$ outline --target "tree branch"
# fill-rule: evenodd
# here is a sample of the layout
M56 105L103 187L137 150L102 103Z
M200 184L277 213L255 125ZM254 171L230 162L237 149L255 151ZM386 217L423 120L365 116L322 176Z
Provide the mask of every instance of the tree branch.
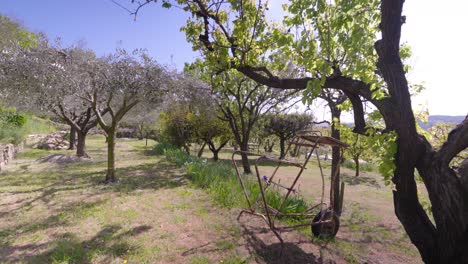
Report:
M453 158L462 151L468 147L468 116L466 116L465 119L450 132L445 143L441 147L437 153L444 165L448 165Z

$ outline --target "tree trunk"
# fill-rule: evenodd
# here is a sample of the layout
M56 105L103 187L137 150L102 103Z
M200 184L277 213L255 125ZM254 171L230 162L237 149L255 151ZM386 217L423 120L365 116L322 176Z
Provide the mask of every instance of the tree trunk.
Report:
M273 150L274 145L274 141L272 140L270 143L270 139L267 139L265 143L264 148L265 152L267 152L271 153Z
M360 174L360 166L359 157L355 157L353 158L355 165L355 177L358 177Z
M285 140L284 138L280 138L280 159L284 159L285 157Z
M77 131L78 138L77 142L76 151L76 156L79 157L89 157L87 153L86 152L86 140L87 132L85 132Z
M190 155L190 147L188 145L184 145L183 147L186 153Z
M212 150L213 155L213 159L214 161L218 161L219 159L218 155L219 151L220 150Z
M203 154L205 146L206 146L206 142L205 141L199 150L197 156L199 158L201 158Z
M116 182L115 171L115 130L112 130L108 132L107 137L108 150L107 165L108 165L105 182L107 183L111 183Z
M68 150L73 150L75 149L76 137L76 130L74 126L71 126L70 129L69 136L70 134L69 146Z
M241 155L243 168L245 174L250 174L251 172L250 163L247 154L242 153ZM241 144L240 145L240 150L243 151L248 151L248 145L247 143L243 143Z
M341 152L339 147L332 147L332 161L331 176L333 179L333 186L330 187L333 189L330 195L330 198L333 202L333 208L338 209L336 212L339 216L341 213L339 209L343 207L340 204L340 164ZM340 123L341 111L335 106L329 104L332 115L331 136L336 139L340 140L340 131L338 127Z
M462 150L468 148L468 122L467 118L450 133L447 140L438 151L433 150L425 138L417 133L408 85L399 52L401 28L405 18L401 16L404 0L382 0L381 10L382 20L380 26L382 33L382 39L376 42L375 46L378 56L377 66L388 86L391 103L379 109L385 120L387 125L397 133L397 151L394 157L396 167L392 180L396 187L393 193L395 212L412 242L418 249L424 262L429 263L468 263L468 185L466 179L468 175L464 175L449 166L450 160ZM416 167L423 180L430 198L435 225L433 224L418 200L418 191L414 173Z

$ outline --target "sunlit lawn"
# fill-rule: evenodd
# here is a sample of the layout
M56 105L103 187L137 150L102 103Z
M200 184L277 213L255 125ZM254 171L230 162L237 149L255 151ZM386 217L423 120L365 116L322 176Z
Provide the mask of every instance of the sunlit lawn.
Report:
M103 137L93 136L88 139L88 152L93 160L66 164L40 163L38 159L54 154L74 155L72 151L50 151L27 149L16 158L0 175L0 262L39 263L283 263L310 263L320 258L341 263L379 262L379 260L418 263L420 261L416 251L407 238L393 213L391 189L383 184L381 177L375 173L364 173L358 178L351 177L352 171L343 168L344 180L347 184L346 189L344 210L341 220L341 228L336 239L329 241L319 241L311 237L310 227L286 234L285 255L291 259L278 259L279 243L262 220L246 216L239 222L235 219L240 208L227 209L219 207L206 190L194 187L184 170L166 161L163 156L154 156L151 151L154 141L146 147L144 141L121 139L117 145L117 176L120 182L110 185L103 184L106 167L106 145ZM321 194L321 182L317 167L311 162L300 183L299 190L304 199L312 203L317 202ZM286 167L279 172L285 184L295 176L295 167ZM231 150L221 152L222 162L229 162ZM274 169L270 164L259 169L266 175ZM325 174L329 175L329 167L325 164ZM208 150L204 156L210 157Z

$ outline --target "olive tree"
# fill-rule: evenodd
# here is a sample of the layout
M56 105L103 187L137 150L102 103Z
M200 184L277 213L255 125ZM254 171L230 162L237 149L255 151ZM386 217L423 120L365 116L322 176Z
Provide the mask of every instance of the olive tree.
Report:
M94 52L77 47L62 48L58 46L51 45L46 39L40 39L37 46L29 49L20 49L5 67L8 69L8 76L11 80L9 87L10 93L4 94L7 98L21 109L30 111L54 114L71 127L71 134L76 133L78 137L76 151L77 157L88 157L86 150L86 137L89 130L97 125L97 117L94 113L90 104L80 98L91 82L87 72L88 61L96 59ZM102 109L101 115L105 114L108 109Z
M273 89L255 82L235 72L226 72L211 79L211 87L217 99L221 120L228 122L231 131L236 142L239 146L240 150L245 152L249 150L249 143L252 135L251 134L259 118L273 110L281 111L293 106L296 102L292 100L295 96L297 92L278 89ZM244 173L251 173L250 165L248 157L244 152L241 154Z
M195 139L201 140L204 144L208 145L209 150L213 153L213 160L216 161L219 159L219 153L222 148L230 141L232 137L232 133L228 123L224 121L219 118L216 112L206 111L198 111L191 114L190 119L192 126Z
M278 137L280 142L280 159L283 159L285 156L285 145L286 141L292 139L297 133L310 127L312 123L313 119L311 115L305 114L283 114L271 114L266 117L266 123L264 129L268 132L266 133L272 134Z
M144 52L136 51L129 53L123 50L118 50L116 53L90 63L87 72L90 77L90 84L83 98L91 104L94 114L96 115L98 124L105 133L107 145L107 171L105 181L107 183L111 183L116 181L115 170L115 147L116 131L120 123L129 111L142 102L147 102L158 103L162 98L165 91L165 70ZM106 118L102 113L105 109L109 112Z

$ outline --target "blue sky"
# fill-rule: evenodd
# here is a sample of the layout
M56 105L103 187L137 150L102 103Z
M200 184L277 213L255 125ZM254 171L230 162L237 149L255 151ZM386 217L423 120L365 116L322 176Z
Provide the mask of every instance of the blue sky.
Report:
M117 46L129 49L144 48L161 63L182 69L184 62L192 62L198 55L185 40L185 35L179 31L189 14L177 9L165 10L156 5L149 5L142 9L136 21L127 12L108 0L0 0L0 13L23 23L29 30L45 32L51 39L61 36L65 45L72 44L78 41L85 41L87 47L92 49L99 55L113 52ZM465 14L468 9L468 0L447 0L442 2L437 0L406 0L404 7L404 13L407 17L406 23L403 27L402 41L409 43L413 49L413 55L411 60L412 70L408 75L410 82L417 83L424 82L427 89L424 93L412 100L415 109L430 108L430 114L459 115L466 115L468 111L466 100L468 96L468 83L463 81L466 74L466 63L468 59L468 38L467 34L468 22ZM286 0L270 0L270 11L276 14L281 12L281 5ZM114 0L123 3L129 3L131 0Z
M191 50L191 46L185 41L185 35L178 29L184 24L188 14L176 9L166 10L151 4L142 9L136 21L126 11L114 4L109 0L79 0L72 1L68 0L0 0L0 13L13 18L22 23L30 30L44 32L52 39L60 36L65 45L72 44L78 41L84 41L87 47L92 49L99 55L112 52L118 47L129 49L144 48L162 64L173 64L181 69L186 61L191 61L198 55ZM131 2L119 0L119 2L126 3Z

